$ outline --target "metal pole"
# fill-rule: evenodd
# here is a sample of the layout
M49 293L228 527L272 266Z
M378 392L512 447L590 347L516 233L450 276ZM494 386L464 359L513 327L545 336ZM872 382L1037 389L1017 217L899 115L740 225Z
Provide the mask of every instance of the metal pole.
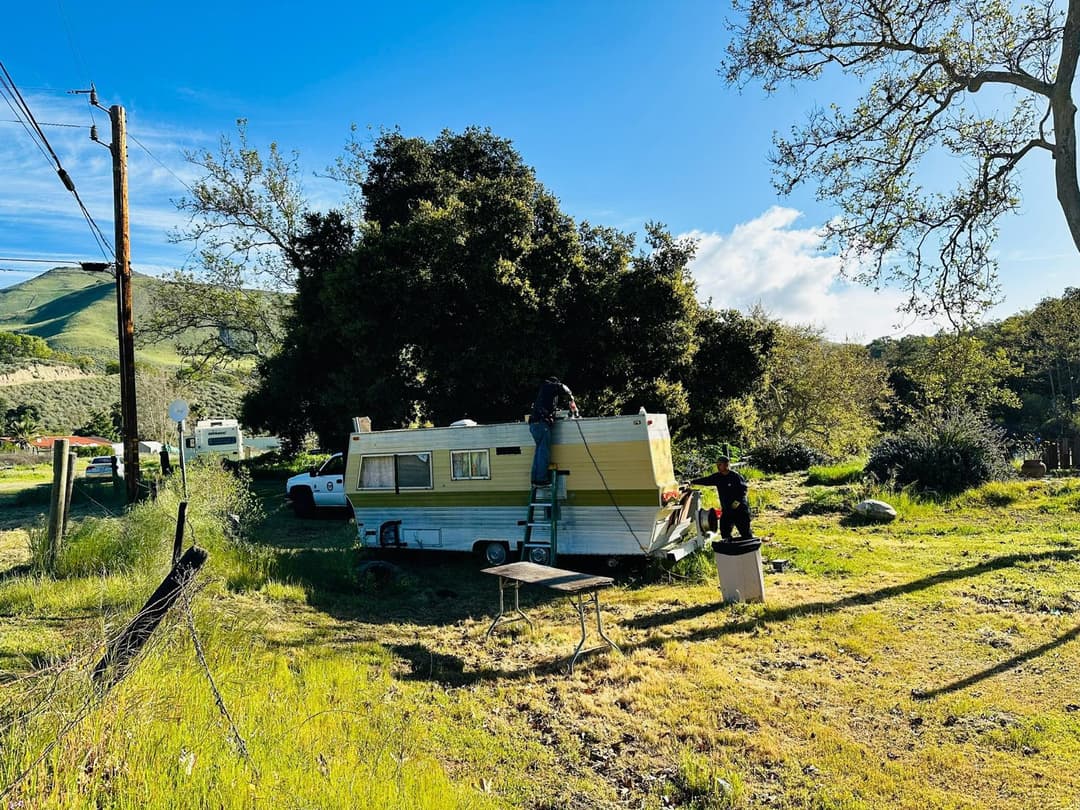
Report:
M109 110L112 132L111 150L113 162L113 182L115 218L115 237L121 386L121 410L122 414L126 494L128 503L133 503L139 496L138 421L136 403L133 311L131 277L130 230L128 196L126 126L125 108L114 104Z
M186 500L180 502L178 506L177 522L175 529L174 543L172 560L174 566L178 563L182 555L182 550L186 520L186 514L188 503Z
M179 441L179 461L181 473L183 495L186 500L188 496L186 473L185 449L184 442L184 421L182 420L177 423L178 427Z

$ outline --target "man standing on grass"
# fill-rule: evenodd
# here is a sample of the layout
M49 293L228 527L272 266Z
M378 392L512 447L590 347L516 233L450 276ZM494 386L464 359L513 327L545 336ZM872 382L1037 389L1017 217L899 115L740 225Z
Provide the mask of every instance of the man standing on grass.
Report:
M721 512L719 519L719 530L723 540L732 540L732 527L738 529L740 539L748 539L753 537L750 522L750 511L746 501L748 490L747 481L738 473L729 469L729 457L722 456L717 459L717 472L711 475L694 479L689 483L701 486L715 486L719 497Z
M577 406L570 389L556 377L550 377L541 384L529 418L530 430L536 444L531 474L532 486L547 486L550 482L548 468L550 456L551 433L559 406L559 397L565 395L571 415L577 416Z

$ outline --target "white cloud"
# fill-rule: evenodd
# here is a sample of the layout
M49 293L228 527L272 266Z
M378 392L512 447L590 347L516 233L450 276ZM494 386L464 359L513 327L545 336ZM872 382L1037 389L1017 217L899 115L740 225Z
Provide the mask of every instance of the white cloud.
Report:
M65 190L52 167L18 123L0 123L0 238L0 256L98 259L102 258L72 195ZM152 265L180 266L191 248L169 244L168 235L186 222L186 216L176 210L173 200L187 193L177 175L190 184L198 172L184 160L183 150L208 144L209 138L199 131L181 131L167 125L142 120L137 114L129 114L129 183L131 204L133 264L142 269ZM43 94L30 94L27 101L64 166L73 179L86 206L111 242L113 229L111 163L107 149L89 140L90 117L85 105ZM107 142L111 134L107 113L95 113L100 138ZM10 273L0 279L0 287L20 280ZM38 272L46 268L36 264Z
M712 299L714 307L746 310L760 303L771 315L786 321L823 327L830 338L864 341L880 336L937 331L937 325L897 312L905 297L900 291L888 289L875 290L842 280L840 258L822 251L822 237L819 229L793 227L803 214L794 209L775 206L754 219L735 226L730 233L693 231L685 235L698 240L698 254L690 266L702 299Z

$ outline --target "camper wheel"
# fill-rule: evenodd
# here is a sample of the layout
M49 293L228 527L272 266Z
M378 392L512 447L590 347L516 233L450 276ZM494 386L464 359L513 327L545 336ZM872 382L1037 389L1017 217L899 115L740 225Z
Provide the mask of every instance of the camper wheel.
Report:
M310 489L306 487L299 487L294 489L290 492L295 516L298 518L307 518L313 516L315 509L315 505L313 495Z
M528 561L540 565L547 565L550 561L550 552L547 548L534 547L528 551Z
M501 565L507 562L509 555L509 551L507 545L501 542L489 542L482 546L482 552L486 563L493 566Z

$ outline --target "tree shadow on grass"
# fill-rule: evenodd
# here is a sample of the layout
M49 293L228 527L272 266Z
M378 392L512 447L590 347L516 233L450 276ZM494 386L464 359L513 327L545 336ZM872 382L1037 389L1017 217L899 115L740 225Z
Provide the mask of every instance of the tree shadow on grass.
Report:
M951 683L931 689L925 690L918 689L912 690L912 697L918 700L927 700L962 690L1002 673L1006 672L1043 655L1075 639L1080 637L1080 624L1069 631L1042 645L1028 650L983 670Z
M839 611L852 607L875 603L902 595L917 592L945 583L1011 567L1018 564L1051 560L1068 561L1080 558L1080 549L1061 549L1032 553L1019 553L999 556L970 566L946 570L912 581L830 601L822 601L766 610L760 614L718 626L700 628L687 633L655 636L636 643L619 643L623 653L660 647L669 642L696 642L713 640L729 634L751 632L762 624ZM557 670L566 659L539 663L536 667L510 671L494 668L483 668L466 673L464 660L429 649L418 643L392 649L409 661L412 669L409 679L428 679L449 685L460 686L495 680L511 680ZM927 698L961 689L1015 667L1080 636L1080 626L1055 640L953 684L922 693ZM622 626L637 629L650 629L715 613L727 607L724 602L712 602L658 613L621 622Z
M700 633L737 632L748 629L764 622L781 621L813 614L835 612L849 607L871 604L902 595L917 592L948 582L978 576L985 573L1011 567L1023 562L1056 561L1067 561L1080 558L1080 549L1059 549L1033 553L1019 553L999 556L965 567L944 570L919 579L845 597L835 600L806 603L782 608L766 608L762 613L738 623L720 628L698 631ZM702 604L628 620L623 625L640 629L646 629L699 617L717 611L725 606L723 602Z

